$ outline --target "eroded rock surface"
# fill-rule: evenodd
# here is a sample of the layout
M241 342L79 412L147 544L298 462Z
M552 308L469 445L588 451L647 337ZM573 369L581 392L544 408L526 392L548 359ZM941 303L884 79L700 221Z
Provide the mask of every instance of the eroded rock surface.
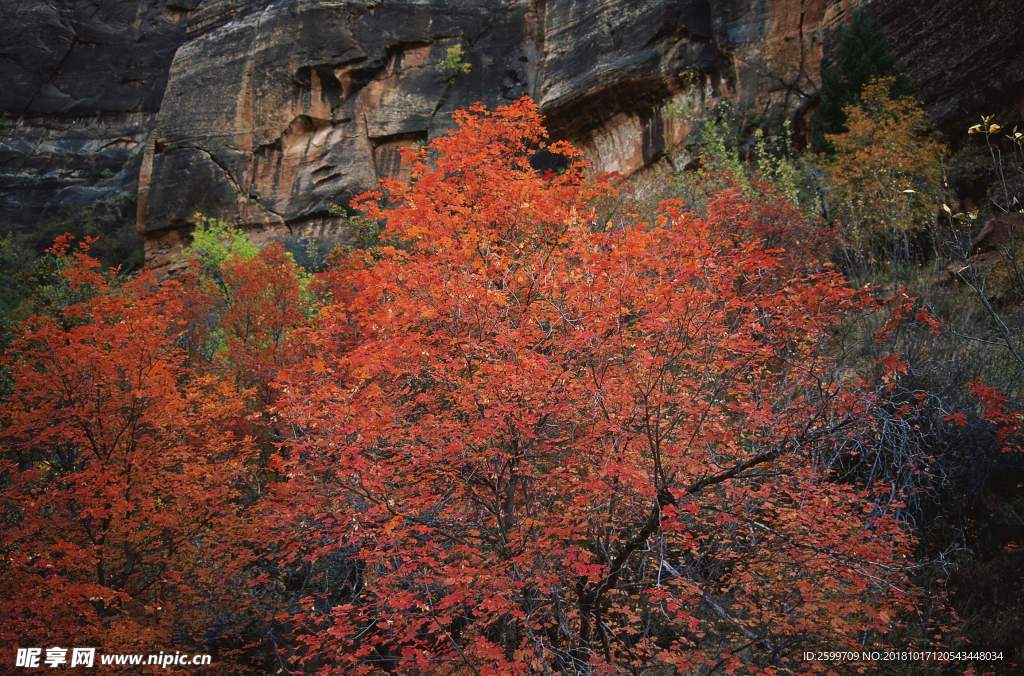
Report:
M0 33L0 191L0 227L4 231L28 231L56 221L89 218L119 222L133 221L138 171L145 142L154 130L173 55L184 39L188 13L197 0L40 0L34 1L0 0L3 29Z
M163 247L173 248L196 210L214 213L272 236L294 231L321 232L334 226L327 209L374 184L379 177L401 173L400 147L423 142L449 129L451 112L479 100L494 105L530 94L538 100L557 134L585 142L603 168L632 172L684 137L685 129L658 107L674 94L692 94L695 73L712 72L722 62L713 38L708 0L548 1L503 0L335 2L300 0L257 3L221 2L203 7L196 32L176 55L155 135L143 164L138 221L158 258ZM448 49L461 44L469 73L450 72L443 67Z
M962 137L968 124L977 122L980 114L997 114L1003 119L1021 119L1024 108L1024 4L1001 0L902 0L871 2L871 10L878 24L882 27L904 70L913 82L916 96L924 102L933 121L952 138Z
M0 38L0 72L8 86L0 94L6 124L0 131L0 214L8 227L29 228L62 209L98 209L104 218L133 218L147 240L147 255L153 265L166 262L199 211L246 226L263 238L302 233L344 235L328 208L373 185L380 176L401 174L400 147L424 142L450 128L450 112L478 100L493 106L529 94L539 102L555 134L581 143L599 170L632 173L680 147L706 107L726 97L752 116L779 109L799 121L814 104L822 64L837 28L859 6L875 14L937 123L951 129L997 104L1020 105L1024 50L1008 3L955 0L780 0L773 2L746 0L45 0L35 3L0 0L11 29ZM443 66L449 48L461 44L469 73L448 72Z

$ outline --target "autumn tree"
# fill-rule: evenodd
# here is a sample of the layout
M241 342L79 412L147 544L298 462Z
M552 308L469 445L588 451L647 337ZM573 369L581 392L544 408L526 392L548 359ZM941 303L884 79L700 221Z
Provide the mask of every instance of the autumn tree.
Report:
M942 162L948 153L945 146L933 136L920 103L909 97L894 95L892 77L868 81L861 93L859 102L846 107L846 131L826 136L836 152L825 163L833 215L842 223L849 255L878 259L905 261L911 256L911 236L934 223L944 196Z
M894 97L908 96L911 91L910 83L899 72L895 58L880 28L865 10L854 12L851 21L842 28L835 46L822 69L822 82L818 98L818 104L814 111L811 128L813 145L819 150L831 153L835 150L827 135L841 133L847 129L847 108L860 102L861 92L870 81L882 78L890 78L893 85L892 93Z
M249 396L252 409L263 409L274 397L271 385L279 370L289 362L292 349L288 342L292 332L305 322L310 302L301 270L280 242L273 242L259 250L244 233L224 222L200 217L192 242L182 257L186 266L182 281L186 299L187 327L186 344L197 368L216 372L233 380L237 388Z
M3 358L13 389L2 405L0 508L4 526L0 542L0 640L6 645L95 645L122 650L199 644L213 608L231 598L236 557L225 553L219 542L237 525L237 495L247 480L248 444L235 430L240 411L238 393L230 382L187 372L179 339L184 328L179 286L170 282L158 287L150 274L128 280L102 271L84 241L77 249L62 237L50 253L61 262L65 303L27 321Z
M842 378L828 354L838 323L869 302L817 256L766 247L750 203L728 191L708 205L706 218L686 213L679 203L664 203L655 221L615 229L594 221L590 201L609 188L590 182L577 149L547 140L536 106L526 99L491 112L477 106L456 115L457 130L410 154L411 179L387 181L356 204L384 225L385 247L354 253L329 275L332 298L303 337L307 356L280 377L277 412L293 432L271 464L282 480L271 489L276 521L265 533L283 561L302 561L322 575L341 557L343 574L310 593L292 619L299 635L297 657L304 667L496 673L614 669L786 666L804 649L879 646L916 600L903 563L912 543L896 522L854 489L833 479L819 461L864 420L871 398L861 383ZM540 152L560 157L561 171L537 172L530 161Z
M280 371L307 352L301 338L314 302L317 284L304 273L279 241L258 249L243 231L217 219L199 218L191 245L184 252L180 288L183 310L181 340L189 373L230 383L237 412L232 428L247 437L253 455L246 484L240 486L238 500L244 507L244 517L229 529L218 530L219 548L234 561L238 577L233 582L246 585L245 593L238 593L210 619L221 662L235 662L264 669L281 667L274 655L281 614L304 594L304 585L293 581L311 577L311 572L293 564L288 550L265 536L281 520L275 504L260 500L276 470L266 462L285 437L285 424L272 412L279 390L273 386ZM304 531L310 543L317 541L315 532Z

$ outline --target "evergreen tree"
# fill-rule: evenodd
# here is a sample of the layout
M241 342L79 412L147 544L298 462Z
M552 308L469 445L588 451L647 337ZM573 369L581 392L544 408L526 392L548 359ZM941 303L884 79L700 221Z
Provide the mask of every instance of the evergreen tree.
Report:
M880 29L865 12L859 11L853 17L849 25L843 29L829 63L823 69L820 101L812 122L812 137L814 145L817 149L831 153L835 150L825 135L846 132L845 107L859 102L860 92L870 80L888 76L895 77L891 96L895 98L911 94L910 82L896 71L896 62Z

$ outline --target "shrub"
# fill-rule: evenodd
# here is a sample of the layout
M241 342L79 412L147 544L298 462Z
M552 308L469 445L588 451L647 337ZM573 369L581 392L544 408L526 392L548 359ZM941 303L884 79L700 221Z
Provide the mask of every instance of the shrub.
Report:
M463 46L460 42L447 49L445 58L442 64L442 68L450 81L462 75L468 74L471 70L471 64L465 61L465 55Z
M848 131L826 137L835 149L834 155L823 162L829 185L829 200L832 214L842 222L847 257L889 260L909 260L911 251L910 236L934 222L944 191L942 162L947 155L947 148L931 134L921 105L913 98L894 95L894 81L891 77L870 81L861 92L860 102L845 107Z
M187 260L195 258L204 271L218 277L219 273L225 261L234 256L245 259L257 256L258 249L249 236L242 230L223 221L196 213L196 226L192 233L191 243L183 251L183 258Z
M812 140L817 149L830 152L834 149L826 135L839 133L846 128L846 108L859 101L862 90L871 80L886 77L893 77L893 92L897 97L911 93L909 83L897 73L895 61L881 32L875 24L863 11L859 11L841 33L830 65L823 69L819 103L812 118Z

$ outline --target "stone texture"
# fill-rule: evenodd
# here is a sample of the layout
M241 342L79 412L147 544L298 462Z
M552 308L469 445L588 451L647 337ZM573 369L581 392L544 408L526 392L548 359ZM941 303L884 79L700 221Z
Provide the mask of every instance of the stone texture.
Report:
M134 218L134 201L142 147L155 125L172 57L185 36L187 11L196 0L42 0L36 1L0 0L0 14L5 20L0 37L0 153L0 222L4 231L29 231L49 221L86 216L103 220L128 223Z
M1020 108L1024 52L1009 2L955 0L649 0L46 0L30 3L0 0L11 27L0 39L0 72L8 86L0 94L0 107L9 122L0 131L0 214L7 228L31 228L57 212L89 208L110 219L135 219L152 265L166 262L199 211L238 223L267 238L297 233L344 235L328 210L387 175L401 174L400 147L424 142L450 128L450 112L478 100L494 105L529 94L539 102L555 134L581 143L599 171L634 172L681 146L704 109L722 99L731 99L749 117L775 111L803 120L814 103L822 65L838 26L859 6L876 15L937 123L952 131L978 112ZM448 48L461 43L471 72L454 76L441 68Z
M457 3L431 2L405 3L300 1L251 4L220 2L219 14L235 17L219 22L209 8L202 30L180 49L174 61L155 136L144 161L137 222L146 234L187 226L197 209L258 229L331 228L328 207L374 183L379 175L399 172L397 148L422 141L446 128L451 111L477 100L512 98L525 94L526 63L524 7L512 4L500 8L491 0ZM453 80L439 67L448 48L463 42L472 71ZM496 98L490 91L494 81L507 83Z
M279 233L324 232L335 227L327 209L374 184L380 176L400 174L399 147L423 142L449 129L451 111L479 100L494 106L529 93L538 100L556 134L582 141L601 168L631 173L685 137L686 128L665 112L663 104L673 96L692 97L695 74L711 73L723 63L714 39L708 0L664 1L495 0L421 1L302 1L220 2L197 11L196 31L176 54L154 138L143 162L137 221L151 243L162 231L187 228L196 210L215 214L253 229ZM452 76L441 68L448 48L462 43L470 73ZM154 261L167 257L161 245L153 245L149 253ZM161 244L174 248L174 237Z
M935 124L952 138L962 139L968 125L977 122L980 114L996 114L1019 122L1024 114L1024 5L1020 2L1000 0L900 0L900 2L874 2L871 10L894 48L903 69L913 82L916 95L924 101Z
M752 2L748 0L724 0L715 3L715 32L719 45L730 61L727 71L730 94L740 110L758 114L779 102L790 111L802 112L815 102L826 45L835 32L857 7L867 4L859 0L773 0L769 2Z

